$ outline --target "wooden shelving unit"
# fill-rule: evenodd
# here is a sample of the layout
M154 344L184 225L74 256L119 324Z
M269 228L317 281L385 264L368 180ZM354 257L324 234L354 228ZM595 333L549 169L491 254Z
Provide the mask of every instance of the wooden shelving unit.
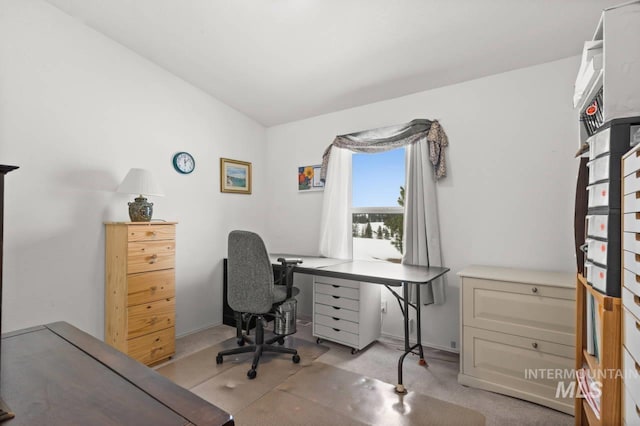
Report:
M621 298L606 296L593 289L581 274L577 274L576 297L576 370L582 369L586 363L595 378L601 382L600 417L599 420L585 399L579 394L575 399L575 425L619 425L621 421L621 379L617 373L621 367ZM602 337L599 362L595 357L587 353L586 346L587 337L586 320L586 312L587 294L592 294L599 306L601 319Z

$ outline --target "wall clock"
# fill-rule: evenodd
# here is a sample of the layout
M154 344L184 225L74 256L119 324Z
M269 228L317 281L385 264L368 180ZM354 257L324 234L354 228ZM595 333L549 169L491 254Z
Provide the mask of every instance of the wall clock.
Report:
M174 155L173 160L173 164L175 169L180 173L184 174L188 174L192 172L195 168L195 161L192 155L186 152L179 152Z

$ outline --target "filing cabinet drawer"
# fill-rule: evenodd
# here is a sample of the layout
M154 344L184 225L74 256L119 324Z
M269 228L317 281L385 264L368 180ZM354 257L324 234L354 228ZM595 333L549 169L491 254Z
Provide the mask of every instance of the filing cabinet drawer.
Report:
M629 426L633 426L640 425L640 409L633 399L630 392L623 383L622 390L622 406L623 424Z
M175 227L163 225L130 225L128 228L128 242L143 241L166 240L175 240Z
M171 298L175 296L175 269L163 270L129 275L128 280L128 306L140 304L163 299Z
M604 154L608 154L610 151L610 128L609 128L593 135L587 140L589 147L589 159L592 160Z
M358 347L359 343L359 336L353 333L325 326L326 325L318 324L314 323L314 335L323 338L350 346L354 347Z
M624 195L630 194L635 192L640 191L640 170L635 172L629 175L624 177Z
M175 299L171 298L140 305L132 306L127 309L128 323L128 339L137 337L173 326L175 323Z
M585 219L585 223L586 235L589 237L595 237L600 238L607 239L609 235L609 215L605 214L600 215L587 215Z
M630 252L635 253L640 253L640 234L634 233L625 232L623 238L623 249Z
M640 192L631 192L633 193L626 194L623 199L624 213L640 212Z
M540 371L550 369L550 371L569 371L575 367L574 363L575 347L532 339L465 326L463 332L463 343L465 350L463 361L464 373L476 378L498 383L502 386L515 389L547 399L571 404L572 400L570 395L566 400L556 400L556 393L558 378L554 380L553 376L547 376L534 379L527 378L525 371Z
M619 288L619 283L614 282L616 271L610 271L605 268L595 265L592 263L587 261L585 264L586 280L592 287L604 294L607 294L607 290L611 290L613 285L617 285ZM617 294L619 295L619 290Z
M315 302L330 306L345 308L354 311L359 311L359 301L353 299L336 296L332 296L320 293L315 293Z
M625 269L627 269L637 274L640 274L640 254L633 253L625 250L623 256Z
M605 266L609 263L609 258L611 257L612 262L619 262L619 256L612 256L608 249L608 243L605 241L595 240L591 239L587 239L585 243L587 244L587 259L593 262L598 263Z
M357 288L347 287L343 287L336 284L332 285L319 283L315 283L315 289L316 293L320 293L325 294L332 296L336 296L345 297L353 299L359 299L359 291Z
M462 290L465 302L463 306L463 325L545 340L571 346L575 346L575 290L571 288L566 288L488 280L476 278L465 278Z
M151 242L135 242L129 243L128 250L128 274L157 270L174 268L175 264L175 241L153 241Z
M175 328L171 327L166 329L129 340L128 343L128 355L141 362L148 365L160 360L167 358L175 353Z
M623 164L624 176L626 176L636 172L636 171L640 170L640 151L636 151L623 159Z
M623 277L624 286L628 289L633 293L640 296L640 276L624 268Z
M337 278L317 276L318 277L314 277L314 283L321 284L343 287L349 287L359 289L360 285L359 281L350 280Z
M318 324L323 325L331 328L356 334L358 334L358 323L341 319L337 317L331 317L319 314L315 314L314 321Z
M588 208L606 207L611 206L617 206L620 200L619 195L612 187L612 182L606 182L592 185L587 187L588 195Z
M640 321L625 307L623 307L623 317L622 321L623 325L622 329L624 346L634 358L640 358Z
M630 393L635 406L635 401L640 400L640 366L628 351L627 349L623 347L622 352L622 370L624 373L624 382L623 387Z
M610 170L614 172L611 175L618 178L619 174L619 165L617 168L611 165L611 155L607 155L588 162L587 165L589 171L588 176L588 180L589 184L591 184L603 181L609 181L610 176ZM618 173L616 175L616 168Z
M640 213L625 213L624 216L624 232L629 232L640 233Z
M333 306L329 306L318 303L314 305L315 309L315 313L325 315L330 317L334 317L354 322L359 322L359 317L358 312L338 307Z

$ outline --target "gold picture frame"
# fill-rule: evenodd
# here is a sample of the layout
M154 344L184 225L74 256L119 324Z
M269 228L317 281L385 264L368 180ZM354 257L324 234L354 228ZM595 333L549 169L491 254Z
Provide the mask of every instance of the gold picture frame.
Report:
M220 158L220 188L221 192L228 193L251 194L251 180L252 182L251 170L252 166L250 162L239 161L226 158Z

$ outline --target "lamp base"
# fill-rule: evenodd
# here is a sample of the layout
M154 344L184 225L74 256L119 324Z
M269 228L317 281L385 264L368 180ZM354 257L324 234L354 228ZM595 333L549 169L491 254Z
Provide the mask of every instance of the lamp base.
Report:
M136 198L134 202L129 202L129 215L132 222L150 222L152 217L153 211L153 203L148 202L146 198L141 195Z

